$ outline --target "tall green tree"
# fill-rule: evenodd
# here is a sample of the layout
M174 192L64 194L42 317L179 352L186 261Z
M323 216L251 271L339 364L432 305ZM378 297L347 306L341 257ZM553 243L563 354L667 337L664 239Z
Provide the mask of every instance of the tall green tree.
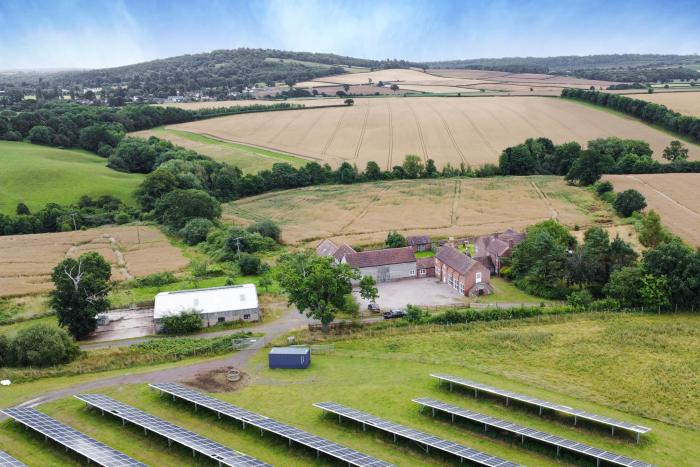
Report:
M688 156L688 148L686 148L680 140L674 140L664 149L662 157L672 162L682 160L687 160Z
M391 231L388 235L385 243L388 248L399 248L407 246L407 241L405 237L399 233L395 231Z
M645 247L656 247L661 243L669 239L669 235L663 227L661 223L661 218L655 210L651 210L643 217L639 235L639 240Z
M345 309L345 296L352 292L352 280L359 279L359 273L345 264L334 265L331 258L318 256L311 252L302 252L283 256L277 266L276 277L282 290L287 296L289 306L294 304L301 313L305 313L308 317L320 320L325 330L332 321L339 310Z
M624 217L629 217L635 212L640 211L646 207L647 205L645 198L640 192L634 189L629 189L617 194L613 203L613 207L617 213Z
M106 297L109 290L109 282L111 275L111 267L101 255L95 252L90 252L82 255L77 259L71 258L64 259L53 269L52 278L54 285L54 289L51 294L51 306L56 311L60 325L68 328L69 332L77 339L81 339L87 336L95 330L97 325L96 316L109 308L109 302Z
M371 276L362 276L359 284L360 290L360 296L366 300L373 302L379 297L379 294L375 279Z
M412 154L405 155L405 158L403 164L403 168L407 178L415 179L421 177L425 169L420 157Z

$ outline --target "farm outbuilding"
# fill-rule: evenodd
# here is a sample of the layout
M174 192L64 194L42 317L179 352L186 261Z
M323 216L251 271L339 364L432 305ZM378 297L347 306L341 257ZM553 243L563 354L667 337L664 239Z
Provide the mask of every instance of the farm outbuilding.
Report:
M163 292L156 295L154 309L154 317L156 332L162 328L161 322L164 317L171 316L194 310L198 312L202 319L202 327L208 327L220 323L231 321L257 321L261 318L257 292L255 284L242 284L238 285L168 292Z
M430 237L426 235L417 235L413 236L406 236L407 246L412 247L415 252L431 251L432 247L432 243Z
M348 264L351 268L359 270L362 276L373 276L377 282L386 282L392 280L407 279L416 277L416 259L414 251L411 247L403 247L401 248L390 248L375 250L371 250L347 254L343 258L340 262Z
M480 263L452 246L447 245L440 248L435 257L435 271L436 275L441 282L450 286L465 296L483 295L491 293L490 278L490 271Z
M269 368L274 369L278 368L285 369L304 369L309 367L311 359L310 349L302 347L275 347L269 351L268 358Z

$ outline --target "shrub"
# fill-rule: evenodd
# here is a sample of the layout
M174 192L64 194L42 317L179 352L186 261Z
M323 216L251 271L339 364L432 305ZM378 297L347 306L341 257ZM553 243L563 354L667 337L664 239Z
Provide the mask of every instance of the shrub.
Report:
M259 274L261 267L262 262L261 262L260 258L253 254L247 253L242 253L238 260L238 264L242 274L247 276Z
M258 233L263 236L274 239L277 242L279 242L281 231L280 227L272 220L262 220L264 221L257 222L250 225L246 230L251 233Z
M158 272L160 273L155 273L139 278L135 281L138 286L149 287L158 287L166 285L177 282L177 279L172 272Z
M130 215L127 212L121 211L116 214L115 218L115 222L119 225L127 224L128 223L132 220Z
M213 226L213 224L209 219L201 218L194 218L189 220L179 232L185 242L189 245L195 245L205 240L209 232Z
M599 196L604 194L605 193L612 192L614 188L611 182L607 181L602 181L604 182L598 182L595 186L595 190L596 192Z
M36 126L32 127L28 134L29 141L34 144L50 145L52 140L53 134L52 130L48 127L41 125Z
M6 334L0 334L0 367L8 366L10 362L10 341Z
M574 307L579 308L584 308L588 306L594 300L591 294L588 290L584 289L582 290L574 291L570 293L567 297L567 304Z
M643 195L635 189L628 189L618 194L613 204L613 207L617 213L624 217L630 217L634 212L639 211L646 207L647 203Z
M79 348L65 330L46 324L38 324L27 328L20 330L10 344L10 364L17 366L29 366L46 367L69 362L75 359L80 353Z
M197 310L183 310L180 314L168 316L160 319L162 327L160 332L171 335L188 334L198 331L202 326L201 316Z
M406 318L407 321L414 324L418 324L424 321L429 315L418 306L409 304L406 310L407 311Z
M349 314L353 315L357 315L359 312L359 303L357 302L352 294L348 294L344 296L343 311Z
M395 231L391 231L388 235L385 243L387 248L398 248L407 246L407 242L404 236Z

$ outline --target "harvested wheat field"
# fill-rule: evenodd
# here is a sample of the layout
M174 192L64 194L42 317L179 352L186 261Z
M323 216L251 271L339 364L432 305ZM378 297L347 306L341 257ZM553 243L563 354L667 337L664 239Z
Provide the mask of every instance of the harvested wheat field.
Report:
M195 110L211 108L240 107L255 105L274 105L283 102L291 104L303 105L306 107L319 107L342 104L342 102L335 98L330 99L316 98L310 98L306 99L289 99L284 101L276 100L253 99L249 100L210 101L196 102L189 102L154 104L160 107L174 107L189 110Z
M660 104L665 106L672 110L685 115L700 117L700 91L681 91L677 92L660 92L652 94L640 94L630 95L630 97Z
M0 297L24 295L45 292L53 287L50 275L56 264L66 257L75 257L90 251L98 251L112 266L112 280L122 280L144 276L157 272L180 270L188 264L188 260L183 256L178 248L172 246L164 235L154 227L123 226L99 228L82 231L24 235L0 236Z
M272 193L237 201L224 206L224 216L237 222L246 223L269 218L281 223L283 241L290 243L314 242L322 238L332 238L354 244L370 244L383 241L390 230L397 230L405 234L425 233L435 237L443 237L487 234L509 228L522 229L533 223L553 217L571 228L609 220L607 213L588 191L565 184L560 177L526 177L477 179L410 180L344 185L319 186Z
M166 128L203 134L224 140L277 150L328 163L335 166L346 160L363 168L370 159L389 169L402 162L406 154L417 154L425 159L432 158L440 168L447 163L477 166L487 163L496 163L503 148L518 144L530 137L549 137L557 144L574 140L584 144L591 139L610 136L642 139L649 142L659 157L671 137L638 121L568 100L542 97L489 97L467 98L425 97L402 98L356 98L354 106L256 113L215 118L170 126ZM700 146L690 145L690 159L700 159Z
M700 186L700 174L646 174L644 175L609 175L604 178L613 183L615 191L619 192L629 189L635 189L645 196L649 209L654 209L661 217L663 225L690 244L696 247L700 247L700 196L698 192L698 186Z

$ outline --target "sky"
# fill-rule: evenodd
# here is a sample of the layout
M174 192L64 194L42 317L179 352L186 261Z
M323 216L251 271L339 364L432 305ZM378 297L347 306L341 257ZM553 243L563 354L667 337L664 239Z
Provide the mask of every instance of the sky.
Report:
M129 64L190 53L245 47L333 53L372 59L393 58L422 61L491 57L577 55L613 53L700 53L700 10L696 0L584 0L509 1L505 0L372 0L201 0L0 0L0 69L77 68L99 68Z

